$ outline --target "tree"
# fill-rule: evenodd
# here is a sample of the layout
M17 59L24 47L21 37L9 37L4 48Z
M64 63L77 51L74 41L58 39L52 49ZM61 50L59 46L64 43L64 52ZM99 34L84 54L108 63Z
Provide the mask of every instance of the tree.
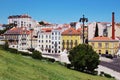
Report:
M68 57L71 63L72 66L73 64L74 69L80 71L84 71L93 72L95 68L96 69L98 67L99 63L99 56L92 48L92 47L87 44L79 44L79 45L75 47L71 50L69 52L69 56Z
M96 23L95 33L94 37L98 37L99 36L98 32L99 32L98 28L98 24Z
M35 59L42 59L42 53L36 50L34 50L32 54L32 57Z

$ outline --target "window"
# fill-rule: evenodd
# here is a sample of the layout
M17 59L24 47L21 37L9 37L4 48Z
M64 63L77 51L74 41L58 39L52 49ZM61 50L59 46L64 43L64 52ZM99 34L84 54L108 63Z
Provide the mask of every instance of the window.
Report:
M51 41L52 40L49 40L49 44Z
M54 44L54 42L51 43Z
M94 43L91 43L92 47L94 47Z
M48 42L46 39L46 44Z
M109 46L109 44L107 43L105 43L105 48L108 48Z
M50 34L49 37L50 38L51 38Z
M46 48L48 48L48 45L46 45Z
M60 42L59 43L60 45Z
M51 45L49 45L49 48L51 48Z
M47 38L48 38L47 34L46 37Z
M79 45L78 44L76 39L75 42L75 46Z
M55 35L57 35L57 32L55 32Z
M57 52L60 53L60 51Z
M102 44L100 43L98 43L98 48L101 48L102 46Z
M44 47L42 44L42 49Z
M42 39L44 37L42 34Z
M52 37L52 40L54 40L54 37Z
M53 50L52 53L54 52Z
M71 45L71 49L73 46L73 40L71 40L71 44L70 42Z
M21 26L23 26L23 21L21 21Z
M55 36L55 40L57 40L57 36Z
M52 34L53 35L54 35L53 31Z
M60 41L60 37L59 35L59 39Z
M39 42L40 44L40 39Z
M59 48L60 50L60 45Z
M43 39L42 42L43 44Z

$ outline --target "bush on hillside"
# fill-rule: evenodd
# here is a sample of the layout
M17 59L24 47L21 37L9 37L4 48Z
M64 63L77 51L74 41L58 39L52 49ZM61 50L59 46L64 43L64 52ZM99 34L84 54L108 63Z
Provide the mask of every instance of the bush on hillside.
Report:
M9 49L9 45L7 40L6 39L4 46L3 44L3 49L8 50Z
M91 73L95 70L93 69L96 69L98 67L99 63L99 55L93 50L92 46L90 46L87 44L79 44L79 45L75 47L71 50L69 52L69 56L68 56L70 61L73 66L75 70L88 72Z
M34 50L32 54L32 57L35 59L42 59L42 53L36 50Z
M8 51L12 53L18 54L18 50L14 48L9 48Z
M44 57L43 59L51 62L55 62L55 59L51 58Z
M26 56L31 56L33 55L27 52L19 51L17 52L20 54Z

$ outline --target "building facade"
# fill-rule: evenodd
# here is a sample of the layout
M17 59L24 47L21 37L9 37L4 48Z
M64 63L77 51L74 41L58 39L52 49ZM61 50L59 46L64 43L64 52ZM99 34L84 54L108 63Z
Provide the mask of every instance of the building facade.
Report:
M98 26L98 32L99 36L107 36L108 31L107 33L107 27L111 25L110 23L106 22L92 22L94 23L89 23L88 26L88 40L92 39L93 38L94 38L95 33L96 23Z
M50 28L42 28L38 33L38 38L37 43L38 41L37 50L38 50L42 52L43 53L60 53L62 48L61 43L61 28L54 28L56 29Z
M16 27L26 27L27 29L34 28L37 26L38 22L32 19L29 15L25 14L21 15L13 15L8 17L8 24L9 24L13 23L17 25Z
M100 36L102 37L94 37L93 39L89 40L89 45L91 45L93 47L94 51L95 51L99 54L110 54L114 55L118 52L119 46L119 41L118 40L114 40L108 37L104 37Z
M11 28L10 30L7 30L4 34L5 36L5 40L7 40L9 45L9 47L18 49L19 50L25 50L29 48L29 39L30 31L29 31L24 28L15 27Z
M51 47L52 53L61 53L62 49L61 33L62 29L63 28L56 28L52 30L52 35L51 36L52 40L51 38L52 45L51 43L52 49Z
M41 51L43 53L51 53L51 34L52 28L45 28L41 29L38 33L37 46L37 50Z
M82 44L81 39L81 37L79 32L73 28L68 28L68 29L62 32L62 50L66 50L65 49L68 51L74 47L80 44L81 42Z

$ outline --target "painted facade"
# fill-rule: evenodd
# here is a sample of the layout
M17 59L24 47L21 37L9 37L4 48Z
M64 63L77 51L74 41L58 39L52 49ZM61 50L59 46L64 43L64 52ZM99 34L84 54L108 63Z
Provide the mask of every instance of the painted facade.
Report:
M69 51L69 50L78 45L81 43L81 37L79 32L73 28L69 28L63 32L62 33L62 50L66 50L65 49Z
M7 30L4 34L5 36L5 40L7 40L9 45L9 47L18 49L19 50L25 50L29 48L29 37L30 31L29 31L24 28L20 28L15 27L11 28L10 30Z
M119 41L118 40L114 40L108 37L94 37L93 39L89 40L89 45L91 45L95 51L99 54L112 54L113 55L117 53L119 48L119 43L118 45Z

